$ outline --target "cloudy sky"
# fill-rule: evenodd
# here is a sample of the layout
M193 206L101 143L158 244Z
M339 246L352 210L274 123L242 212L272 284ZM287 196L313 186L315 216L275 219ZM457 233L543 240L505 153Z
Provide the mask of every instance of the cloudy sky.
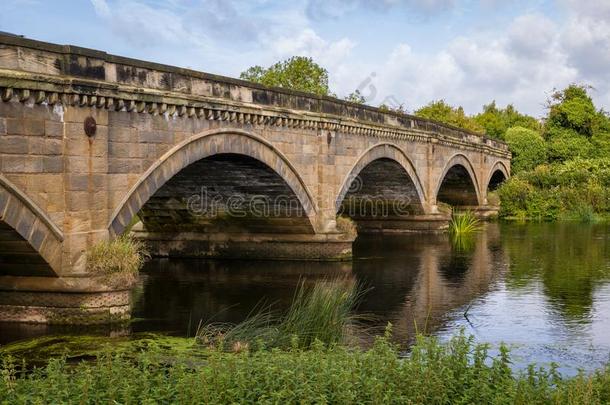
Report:
M332 90L341 97L359 88L370 105L403 103L411 111L431 100L442 98L455 105L463 105L468 113L478 112L483 104L495 99L500 104L513 103L521 110L537 116L544 114L544 103L551 90L576 82L595 86L594 97L600 106L610 109L610 0L309 0L298 2L277 0L0 0L0 30L24 35L30 38L99 49L115 54L180 66L235 77L252 64L267 66L278 60L295 55L310 56L329 70Z

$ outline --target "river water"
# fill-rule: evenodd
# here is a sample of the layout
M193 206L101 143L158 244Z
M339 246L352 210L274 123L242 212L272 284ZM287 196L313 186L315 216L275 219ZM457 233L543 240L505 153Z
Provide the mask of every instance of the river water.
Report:
M468 243L455 244L445 235L360 236L354 244L354 262L330 263L250 261L154 260L147 263L133 292L134 321L126 328L71 329L34 325L0 323L0 343L44 335L72 333L122 334L149 331L162 331L181 336L193 336L199 322L240 322L257 305L263 302L279 309L287 307L300 280L307 282L339 276L355 279L366 291L356 311L367 315L371 328L381 330L389 322L393 323L394 340L406 347L418 331L437 336L444 341L461 330L496 348L502 341L511 347L517 368L532 362L545 365L556 361L564 372L572 373L578 369L591 370L604 366L610 359L610 224L585 225L569 223L520 225L516 224L490 223Z

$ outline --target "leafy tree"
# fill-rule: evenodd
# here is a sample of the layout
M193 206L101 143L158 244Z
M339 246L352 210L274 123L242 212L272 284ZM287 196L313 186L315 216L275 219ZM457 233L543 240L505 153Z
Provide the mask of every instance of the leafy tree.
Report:
M527 128L519 127L514 127L507 130L505 137L511 151L513 155L512 160L512 168L515 173L521 171L534 169L538 165L545 163L547 154L545 141L538 132Z
M588 93L590 87L573 84L563 90L554 92L548 102L549 113L545 126L545 136L549 144L549 160L554 161L565 161L579 157L584 158L607 156L610 151L610 119L607 113L602 110L598 111Z
M476 132L483 132L483 128L472 118L466 115L462 107L452 107L443 100L431 101L428 105L427 105L415 111L415 115L449 124L461 128Z
M484 106L482 112L473 117L476 123L481 126L489 137L497 139L504 139L505 133L509 128L517 126L537 131L541 129L540 123L536 118L520 113L510 104L503 109L497 108L495 101Z
M391 106L387 104L383 103L378 106L379 110L386 112L393 112L403 114L407 114L409 113L404 104L402 104L402 103L397 106Z
M358 104L363 104L367 101L366 100L359 90L355 90L355 91L351 93L343 99L346 101Z
M330 93L328 82L328 71L316 63L311 58L298 56L294 56L286 60L276 63L268 68L264 68L260 66L253 66L240 74L240 78L246 80L259 83L270 86L280 87L302 91L319 95L329 95Z

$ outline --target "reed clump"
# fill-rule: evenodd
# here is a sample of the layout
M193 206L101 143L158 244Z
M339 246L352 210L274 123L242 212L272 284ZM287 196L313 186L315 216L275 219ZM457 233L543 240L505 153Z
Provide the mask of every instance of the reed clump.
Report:
M470 211L466 211L464 212L454 212L449 223L449 232L454 235L469 235L474 233L482 229L482 225L480 220Z
M143 242L125 235L110 241L102 241L92 246L87 252L87 264L88 268L91 273L104 276L117 282L133 282L145 261L149 256L147 251Z
M346 343L351 339L352 331L358 328L360 317L351 313L360 296L359 290L352 280L343 279L323 280L308 286L304 280L299 284L289 308L285 313L280 314L269 306L256 309L242 322L237 324L215 323L199 326L196 339L204 345L213 346L230 351L239 351L264 348L309 348L316 342L329 346Z
M357 237L357 226L354 221L350 218L345 216L338 216L336 219L336 224L337 230L344 234L348 238L353 239Z

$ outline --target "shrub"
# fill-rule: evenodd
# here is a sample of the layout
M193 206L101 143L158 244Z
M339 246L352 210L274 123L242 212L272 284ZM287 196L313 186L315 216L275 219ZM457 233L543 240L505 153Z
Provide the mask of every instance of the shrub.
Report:
M517 176L513 176L502 184L497 191L501 201L500 210L500 216L505 217L520 217L523 213L527 211L527 204L531 194L533 193L533 187L528 182Z
M521 127L514 127L506 130L505 138L513 155L512 164L512 168L515 173L532 169L538 165L545 162L547 154L545 140L535 131Z
M107 276L115 280L128 282L134 280L148 255L144 245L141 241L125 236L121 236L111 241L103 241L96 244L87 251L87 264L89 271L95 274Z

